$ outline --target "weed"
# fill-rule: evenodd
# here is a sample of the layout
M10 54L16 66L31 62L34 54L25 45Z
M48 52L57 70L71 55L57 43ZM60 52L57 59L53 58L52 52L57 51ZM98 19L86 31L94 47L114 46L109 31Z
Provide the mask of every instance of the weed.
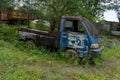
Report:
M101 54L102 55L93 59L93 60L95 63L96 64L91 66L90 63L89 58L83 58L80 65L78 67L78 63L75 61L67 60L63 51L57 52L51 52L50 50L43 47L38 47L34 49L30 48L28 48L24 46L26 43L22 41L18 41L17 38L17 29L20 28L20 25L14 26L10 26L3 24L3 27L0 28L1 29L0 32L0 80L120 80L120 53L120 40L115 38L111 39L115 42L115 45L112 47L107 47L110 45L106 42L108 41L107 37L105 37L103 43L106 46Z

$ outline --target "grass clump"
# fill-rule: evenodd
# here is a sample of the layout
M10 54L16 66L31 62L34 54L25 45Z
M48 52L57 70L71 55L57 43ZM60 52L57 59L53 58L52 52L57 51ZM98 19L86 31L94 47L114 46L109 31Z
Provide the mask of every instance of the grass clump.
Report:
M84 58L80 65L77 65L77 63L73 61L73 62L69 60L66 59L64 52L50 52L50 50L43 47L38 47L33 49L25 47L26 42L18 41L17 38L17 29L20 28L20 25L16 26L12 26L4 25L4 27L0 28L1 29L0 32L0 80L119 80L120 78L120 53L120 48L119 44L120 40L115 38L111 39L116 42L114 43L117 44L112 47L109 47L108 40L107 38L104 38L104 42L102 43L106 46L100 56L96 57L93 61L95 62L95 65L90 65L88 58Z

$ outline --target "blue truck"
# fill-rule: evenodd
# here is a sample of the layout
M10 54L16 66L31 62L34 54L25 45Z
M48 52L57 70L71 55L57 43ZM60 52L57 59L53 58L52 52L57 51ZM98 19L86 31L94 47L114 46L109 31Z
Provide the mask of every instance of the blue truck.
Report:
M18 38L19 40L30 41L33 45L33 43L37 46L44 46L52 48L52 49L61 50L63 49L67 51L66 52L65 54L70 57L75 57L75 56L83 58L84 57L89 54L90 55L96 55L100 54L104 47L100 44L101 40L101 38L97 30L93 24L87 19L82 17L74 16L63 16L61 20L59 28L58 27L58 32L52 32L40 30L24 28L20 28L18 32Z

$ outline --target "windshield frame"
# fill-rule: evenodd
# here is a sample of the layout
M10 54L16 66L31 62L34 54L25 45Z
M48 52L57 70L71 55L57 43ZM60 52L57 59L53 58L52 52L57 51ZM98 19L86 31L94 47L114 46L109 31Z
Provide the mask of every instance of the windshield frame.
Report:
M88 32L89 30L89 34L93 36L98 35L99 35L98 31L94 25L88 20L87 19L81 22L84 24L87 29Z

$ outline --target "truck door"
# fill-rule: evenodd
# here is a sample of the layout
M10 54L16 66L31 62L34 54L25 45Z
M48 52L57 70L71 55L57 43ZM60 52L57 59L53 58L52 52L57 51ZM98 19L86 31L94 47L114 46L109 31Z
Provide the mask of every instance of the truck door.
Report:
M80 20L66 20L64 23L64 27L62 32L60 32L60 43L59 44L61 48L66 47L64 48L68 47L66 48L71 48L75 50L76 50L82 57L84 53L85 55L88 51L88 44L87 35L85 34L85 30L83 26L81 25L83 24L78 21Z

